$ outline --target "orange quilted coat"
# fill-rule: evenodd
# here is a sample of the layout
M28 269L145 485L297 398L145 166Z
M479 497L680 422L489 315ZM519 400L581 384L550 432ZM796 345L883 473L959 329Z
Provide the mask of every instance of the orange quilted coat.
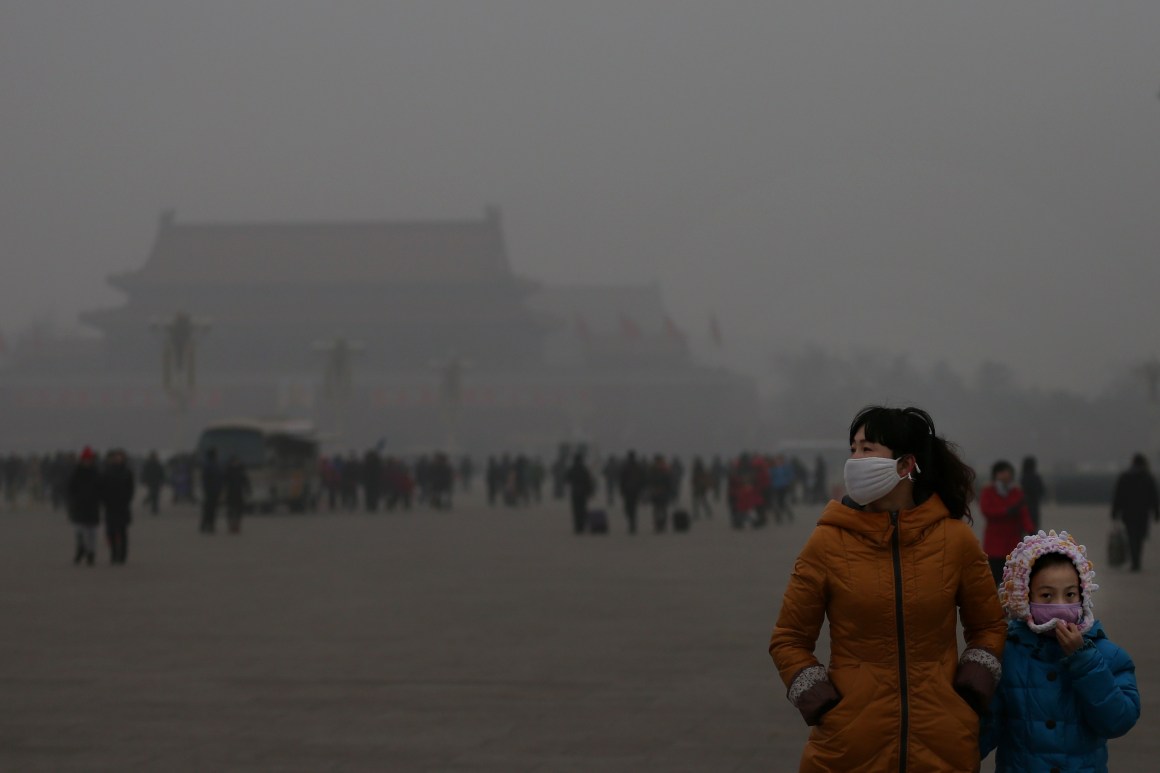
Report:
M896 515L862 511L831 501L795 564L768 649L788 689L805 669L821 670L813 651L824 617L830 620L831 655L827 679L841 697L812 730L800 764L800 771L975 771L979 769L978 716L953 686L959 664L956 611L961 617L967 646L989 661L1000 658L1006 637L1006 624L984 553L968 524L952 517L936 495L919 506Z

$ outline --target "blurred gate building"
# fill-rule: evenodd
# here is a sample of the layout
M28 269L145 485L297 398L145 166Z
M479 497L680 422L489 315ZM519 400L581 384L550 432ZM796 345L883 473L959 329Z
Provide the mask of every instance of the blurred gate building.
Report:
M111 276L109 282L126 296L123 305L84 313L81 320L100 334L83 353L10 364L0 384L0 410L10 431L4 445L41 448L68 447L87 442L145 447L189 446L203 423L234 416L281 416L312 419L334 448L363 448L382 441L387 449L406 454L453 446L454 451L545 450L562 441L584 439L604 449L725 451L750 444L759 408L752 379L698 363L656 286L546 286L516 274L509 263L500 211L490 207L478 221L267 223L187 223L163 212L152 248L140 269ZM194 368L184 403L163 388L163 348L179 314L188 322Z

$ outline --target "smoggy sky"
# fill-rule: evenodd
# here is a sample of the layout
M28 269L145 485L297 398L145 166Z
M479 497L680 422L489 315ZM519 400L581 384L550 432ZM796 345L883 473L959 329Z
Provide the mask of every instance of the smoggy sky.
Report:
M145 261L162 207L176 207L179 220L480 218L487 203L503 207L513 266L530 277L555 282L659 282L675 318L703 348L710 314L720 317L730 361L768 372L769 353L810 343L841 351L868 346L970 371L987 358L1010 364L1025 384L1097 389L1113 371L1157 353L1160 321L1160 2L678 2L674 0L394 2L8 1L0 6L0 235L0 329L10 334L45 312L67 326L78 311L120 302L103 277Z

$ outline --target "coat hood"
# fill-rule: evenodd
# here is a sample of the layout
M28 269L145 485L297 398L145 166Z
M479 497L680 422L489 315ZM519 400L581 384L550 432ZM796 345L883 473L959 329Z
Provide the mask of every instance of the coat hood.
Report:
M1026 536L1007 558L999 593L1000 601L1010 619L1024 622L1029 629L1037 634L1053 630L1057 623L1056 619L1042 625L1035 624L1031 618L1029 598L1031 570L1037 560L1044 555L1051 553L1059 553L1067 556L1075 565L1080 581L1083 615L1078 627L1081 632L1087 633L1095 622L1092 599L1092 593L1100 587L1094 582L1095 574L1092 562L1088 559L1085 546L1078 544L1066 530L1057 534L1054 530L1047 533L1041 530L1038 534Z
M843 502L829 501L817 525L833 526L855 534L863 541L884 547L889 541L893 530L890 513L864 510L847 498ZM916 542L932 527L950 516L949 510L937 495L932 495L926 500L912 509L900 511L898 519L901 543L906 544Z

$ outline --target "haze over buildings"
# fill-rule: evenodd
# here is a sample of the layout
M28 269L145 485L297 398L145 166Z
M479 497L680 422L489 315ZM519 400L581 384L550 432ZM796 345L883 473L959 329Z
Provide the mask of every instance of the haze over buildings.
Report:
M771 353L811 343L842 352L863 346L970 371L987 358L1008 364L1025 383L1083 390L1101 389L1111 373L1155 353L1160 271L1160 47L1160 6L1153 2L890 3L500 2L455 3L8 2L0 10L0 96L7 108L0 144L0 230L5 280L0 287L0 328L8 338L46 311L66 327L81 312L124 302L104 277L141 268L160 210L174 206L188 222L446 221L474 217L484 202L503 206L511 265L520 276L554 285L657 285L695 351L709 348L709 319L718 316L732 366L767 376Z
M141 447L167 442L172 449L191 447L200 428L225 416L306 418L315 422L329 445L360 448L381 444L398 453L440 448L481 453L503 448L546 450L565 440L625 447L725 450L752 434L758 396L751 379L697 364L655 287L545 287L511 271L501 211L491 206L479 220L397 222L185 223L172 210L161 213L152 247L142 268L110 277L128 302L83 313L82 320L102 333L99 338L34 341L20 346L0 388L0 417L8 445L49 448L96 442Z

